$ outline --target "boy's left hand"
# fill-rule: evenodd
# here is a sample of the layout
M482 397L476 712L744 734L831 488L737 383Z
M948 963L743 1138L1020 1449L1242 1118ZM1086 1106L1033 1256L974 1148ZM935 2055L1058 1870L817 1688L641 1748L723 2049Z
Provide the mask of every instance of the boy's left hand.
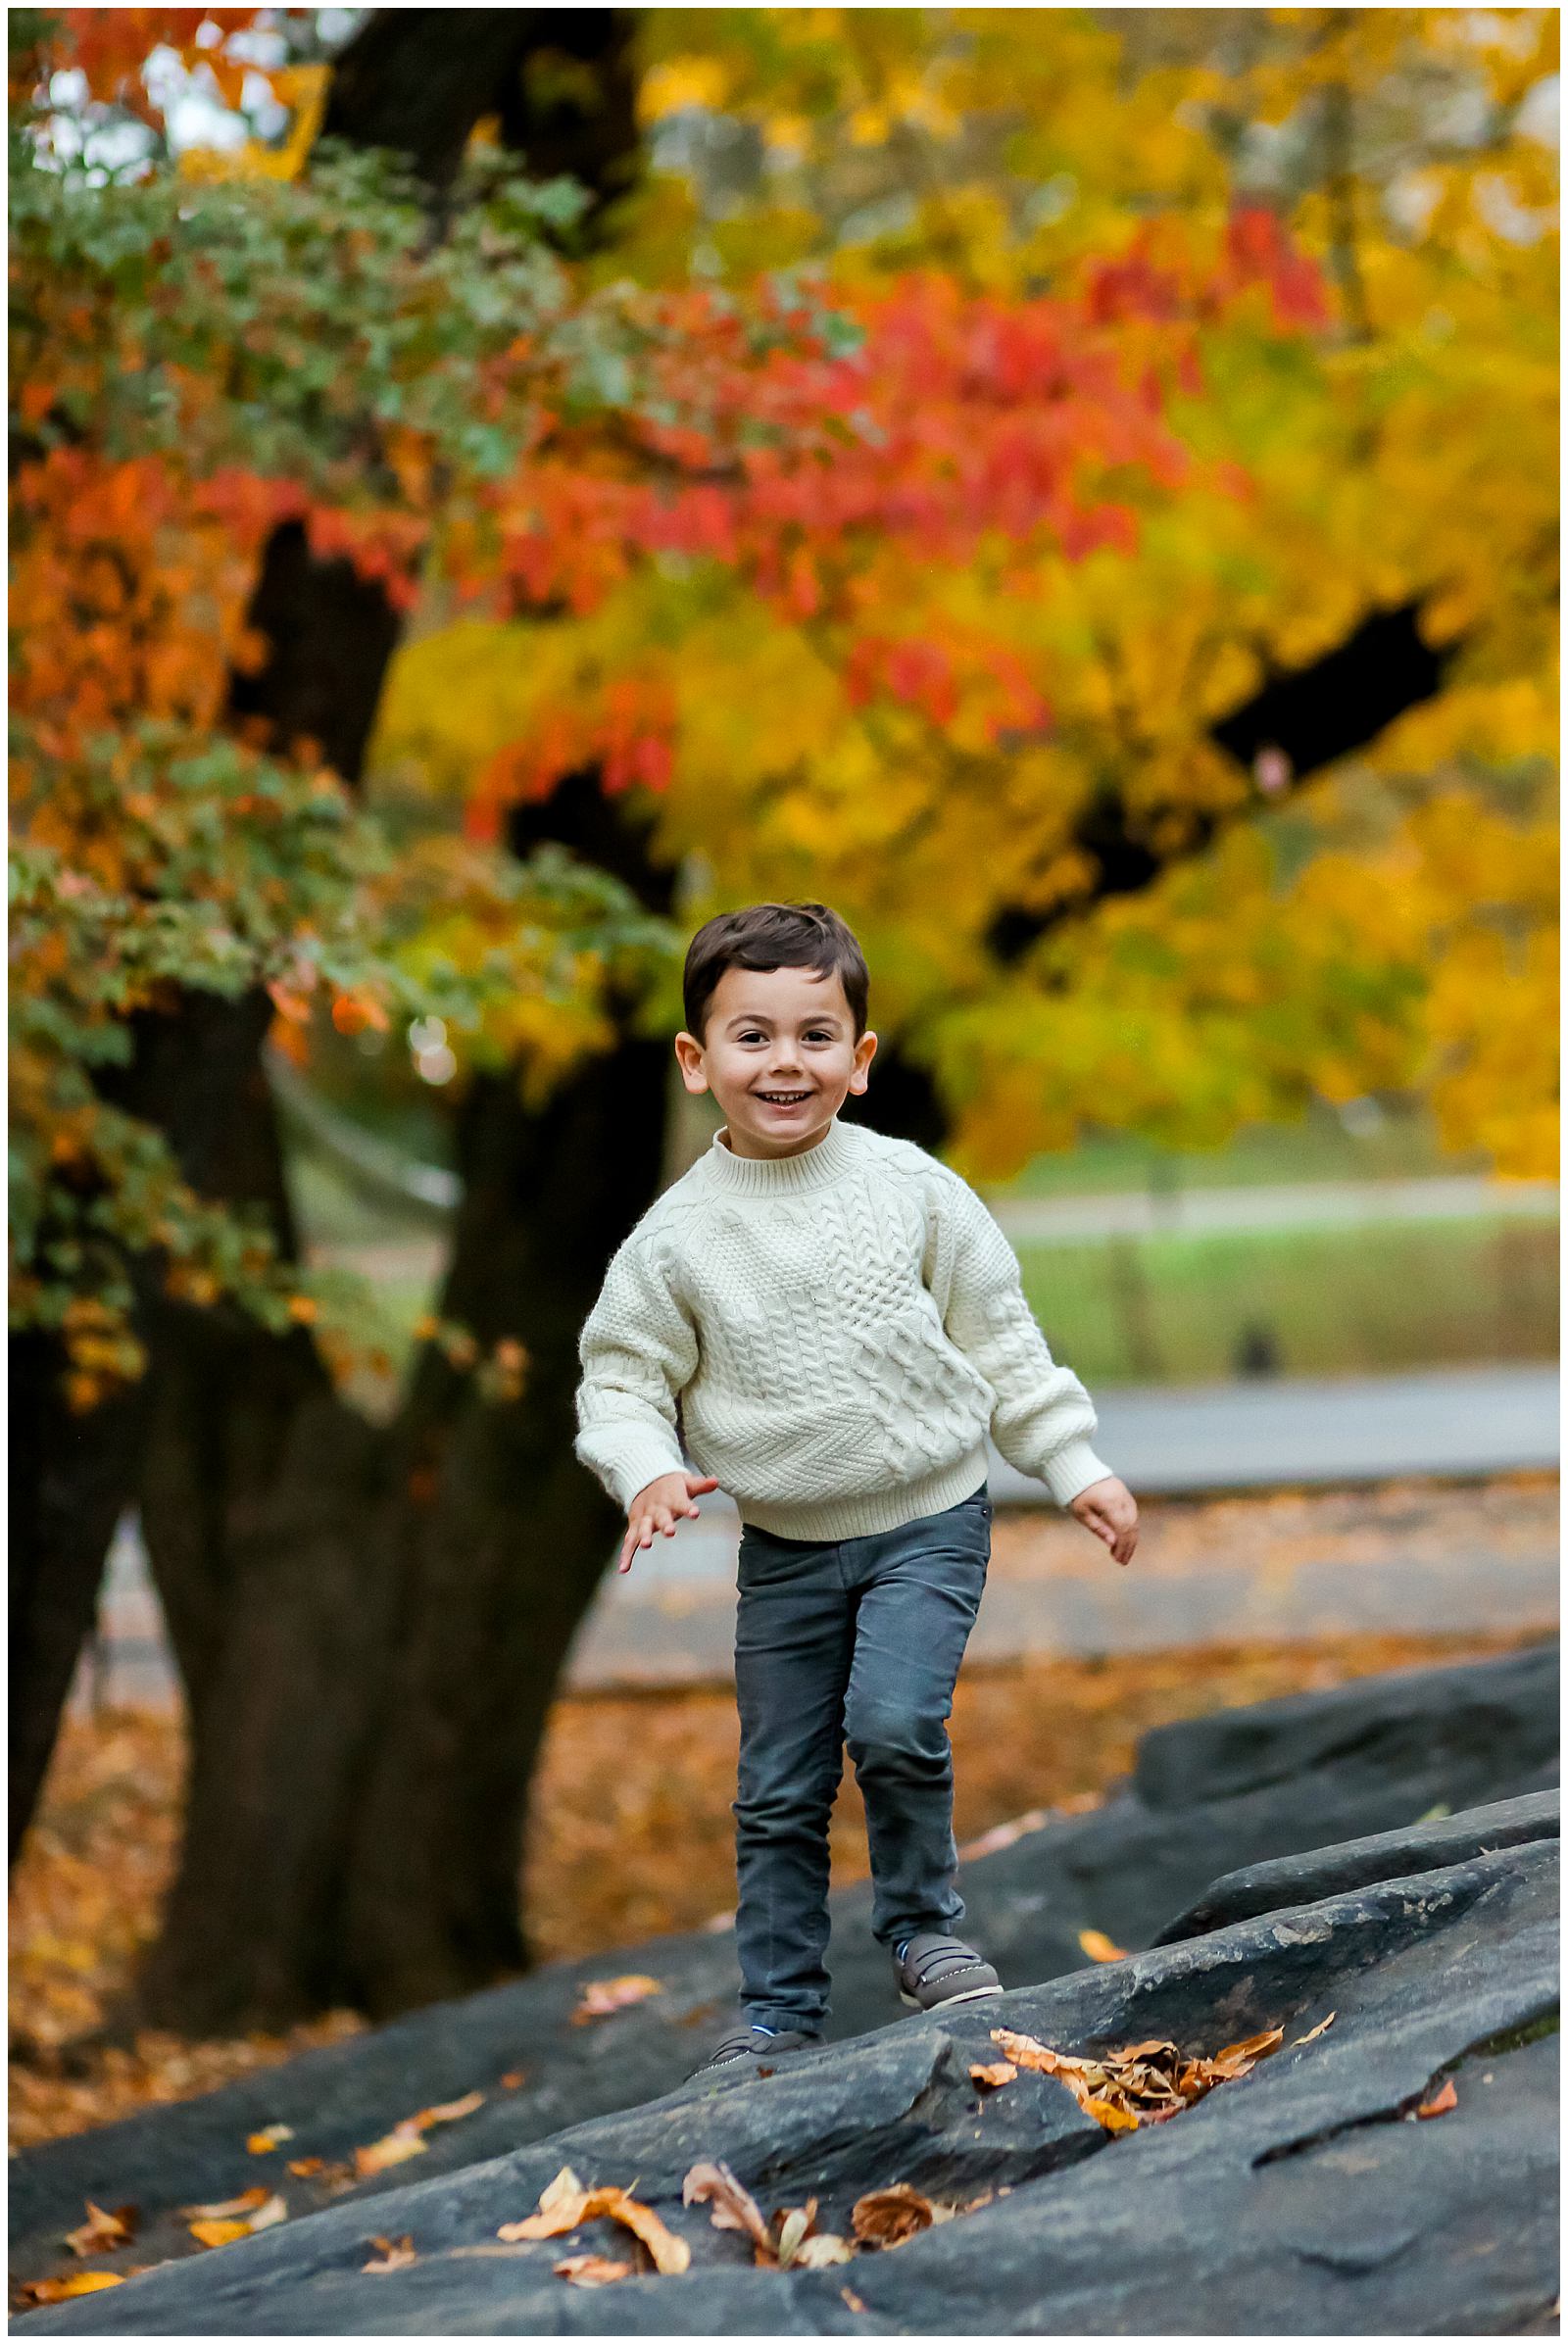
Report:
M1138 1508L1132 1493L1118 1477L1110 1476L1092 1485L1070 1501L1070 1511L1082 1524L1106 1544L1116 1562L1124 1566L1131 1561L1138 1541Z

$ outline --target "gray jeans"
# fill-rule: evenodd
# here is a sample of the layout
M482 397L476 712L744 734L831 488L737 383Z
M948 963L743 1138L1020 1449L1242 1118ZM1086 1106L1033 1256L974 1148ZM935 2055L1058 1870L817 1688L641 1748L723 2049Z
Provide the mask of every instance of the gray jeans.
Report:
M872 1932L888 1947L921 1929L951 1929L965 1910L956 1888L956 1851L952 1829L953 1766L947 1725L956 1674L980 1603L990 1551L992 1506L984 1487L958 1505L887 1533L829 1542L789 1540L747 1527L740 1549L735 1677L741 1728L736 1822L741 1999L752 2019L779 2028L818 2031L828 2010L829 1823L847 1744L864 1805L873 1885Z

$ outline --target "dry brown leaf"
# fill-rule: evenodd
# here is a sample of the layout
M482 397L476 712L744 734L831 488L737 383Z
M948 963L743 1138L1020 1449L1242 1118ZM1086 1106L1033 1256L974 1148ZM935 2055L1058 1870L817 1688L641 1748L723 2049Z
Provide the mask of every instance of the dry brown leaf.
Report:
M571 2025L582 2025L631 2007L652 1996L662 1994L665 1989L660 1980L642 1974L627 1974L616 1978L587 1981L583 1986L579 2002L571 2014Z
M274 2124L249 2135L246 2142L247 2151L254 2156L269 2153L294 2137L293 2127L283 2124Z
M314 2177L326 2173L326 2162L318 2156L308 2156L300 2159L289 2161L286 2168L289 2173L298 2177Z
M1083 1952L1096 1963L1109 1963L1128 1958L1127 1950L1119 1946L1105 1932L1093 1929L1078 1931L1078 1942Z
M71 2299L123 2283L121 2274L105 2271L82 2271L61 2278L47 2278L22 2283L19 2293L23 2305L28 2308Z
M610 2259L595 2254L584 2254L564 2259L553 2266L554 2272L575 2285L592 2286L613 2283L634 2275L634 2267L631 2263Z
M848 2285L840 2288L841 2298L854 2313L864 2315L867 2308L862 2300Z
M410 2235L403 2235L395 2240L382 2236L374 2236L368 2242L374 2252L374 2259L361 2267L364 2273L380 2274L406 2268L418 2260Z
M180 2209L181 2219L218 2221L248 2216L266 2203L270 2193L265 2185L257 2185L228 2200L188 2206Z
M188 2225L191 2234L203 2248L218 2248L251 2235L251 2223L243 2219L206 2219L193 2222Z
M484 2103L485 2093L476 2089L454 2101L424 2109L404 2122L421 2131L433 2126L456 2122L474 2112Z
M129 2204L108 2212L88 2199L85 2203L87 2220L65 2237L64 2243L79 2257L110 2252L131 2241L137 2226L138 2209Z
M1014 2080L1019 2071L1011 2061L1004 2060L988 2064L972 2064L968 2071L971 2079L983 2087L989 2089L998 2089Z
M1294 2043L1290 2047L1296 2048L1311 2042L1321 2036L1334 2023L1337 2016L1337 2012L1332 2012Z
M1094 2096L1086 2096L1080 2104L1106 2130L1117 2132L1138 2128L1140 2118L1133 2112L1106 2100Z
M852 2212L852 2230L860 2244L882 2248L893 2248L931 2226L935 2217L932 2202L907 2184L899 2183L865 2194L856 2202Z
M1274 2027L1225 2047L1210 2062L1201 2063L1230 2079L1247 2071L1260 2059L1272 2053L1283 2040L1283 2027Z
M428 2145L415 2120L405 2120L374 2143L354 2149L353 2158L355 2170L362 2176L373 2174L427 2151Z
M684 2205L708 2204L713 2227L740 2231L750 2236L756 2245L771 2258L774 2251L772 2236L757 2203L723 2161L703 2161L689 2169L683 2183L682 2200Z
M793 2257L793 2267L805 2269L820 2269L854 2260L854 2250L843 2237L835 2233L814 2232L802 2240Z
M1456 2089L1453 2079L1449 2077L1439 2092L1431 2099L1418 2106L1416 2113L1418 2119L1425 2120L1438 2117L1452 2111L1458 2104Z
M1240 2079L1281 2043L1284 2030L1276 2027L1227 2047L1214 2060L1186 2056L1171 2042L1157 2038L1104 2051L1095 2060L1057 2052L1028 2036L994 2028L991 2035L1012 2063L1056 2075L1085 2113L1111 2131L1128 2131L1143 2124L1163 2122L1199 2100L1220 2083Z

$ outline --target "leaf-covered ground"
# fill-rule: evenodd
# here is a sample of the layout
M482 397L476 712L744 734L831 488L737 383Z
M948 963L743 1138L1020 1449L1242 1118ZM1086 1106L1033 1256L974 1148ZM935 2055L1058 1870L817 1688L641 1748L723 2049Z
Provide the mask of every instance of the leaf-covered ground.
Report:
M175 1850L184 1734L177 1718L120 1710L70 1725L57 1754L42 1811L13 1879L11 2140L15 2148L122 2117L147 2103L184 2098L355 2029L359 2021L344 2012L283 2034L200 2043L116 2026L115 2005L152 1929ZM540 1956L573 1956L702 1924L731 1904L735 1720L731 1696L715 1688L673 1693L575 1695L558 1706L539 1784L527 1892ZM1328 1686L1352 1676L1505 1648L1520 1638L1367 1636L1290 1646L1252 1644L1118 1658L1096 1665L1032 1659L1007 1667L974 1667L959 1685L954 1720L959 1838L970 1842L1031 1809L1091 1805L1130 1766L1137 1739L1152 1727L1213 1708ZM844 1880L863 1874L866 1858L857 1800L847 1791L835 1825L835 1868Z

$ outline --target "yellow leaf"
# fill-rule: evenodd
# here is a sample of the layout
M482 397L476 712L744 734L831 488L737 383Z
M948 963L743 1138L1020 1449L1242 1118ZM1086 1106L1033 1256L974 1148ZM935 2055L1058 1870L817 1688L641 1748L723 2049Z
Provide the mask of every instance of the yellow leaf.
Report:
M255 2132L248 2136L246 2144L247 2150L252 2156L269 2153L294 2137L293 2127L282 2124L275 2124Z
M1096 1963L1109 1963L1128 1958L1126 1949L1117 1945L1104 1932L1089 1928L1078 1932L1078 1941L1083 1952Z
M83 2271L62 2278L48 2278L23 2283L18 2291L25 2306L41 2305L61 2301L94 2292L122 2283L121 2274L104 2271Z

